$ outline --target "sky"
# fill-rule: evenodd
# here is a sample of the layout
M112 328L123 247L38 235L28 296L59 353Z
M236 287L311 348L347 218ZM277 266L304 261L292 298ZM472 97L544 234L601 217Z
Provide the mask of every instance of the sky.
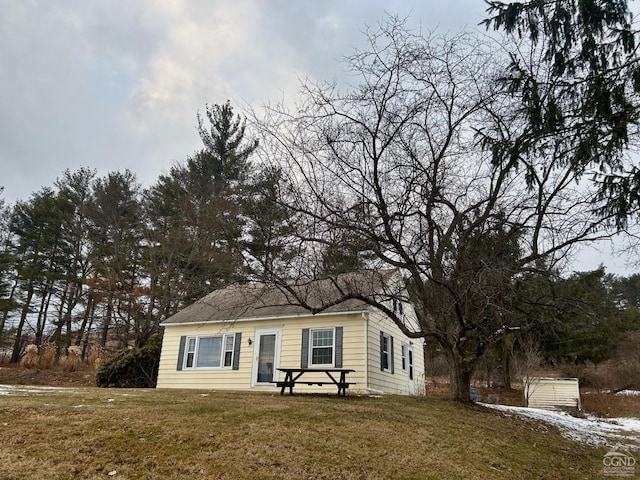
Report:
M232 0L0 0L0 183L6 203L27 199L32 193L54 183L65 169L94 168L100 177L111 171L130 169L144 186L152 185L160 175L203 146L197 132L197 113L204 113L207 104L221 104L230 99L232 105L249 105L253 108L297 94L301 79L331 80L341 75L341 58L363 44L366 25L374 26L390 13L409 18L409 26L453 34L465 28L475 28L484 17L484 0ZM593 268L600 263L598 255L591 255Z
M202 146L197 130L197 113L205 110L206 104L223 103L228 99L234 104L257 107L297 92L301 78L332 79L341 71L340 59L364 40L364 26L377 24L388 12L410 17L413 24L452 32L481 21L484 8L482 0L417 1L271 0L114 0L106 1L82 0L0 0L0 181L7 203L26 198L44 186L51 186L66 168L74 170L84 165L96 169L99 174L129 168L145 186L154 182L158 176Z

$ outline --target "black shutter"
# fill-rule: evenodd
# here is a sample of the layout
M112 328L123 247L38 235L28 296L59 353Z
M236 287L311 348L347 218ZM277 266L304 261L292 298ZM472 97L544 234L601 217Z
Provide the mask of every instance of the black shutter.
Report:
M342 368L343 364L343 327L335 327L335 368Z
M308 368L309 348L309 334L310 332L308 328L302 330L302 337L301 360L301 368Z
M178 357L177 366L177 370L180 371L183 369L183 363L184 355L186 340L186 336L181 336L180 339Z
M389 347L390 351L389 358L390 356L389 362L390 360L390 370L393 375L394 371L394 340L393 336L389 336L389 341L390 345Z
M384 360L384 347L383 349L384 343L384 334L381 330L380 333L380 365L381 371L385 371Z
M234 370L238 370L239 368L239 360L241 344L242 335L239 331L238 333L235 333L234 346L233 356L232 369Z

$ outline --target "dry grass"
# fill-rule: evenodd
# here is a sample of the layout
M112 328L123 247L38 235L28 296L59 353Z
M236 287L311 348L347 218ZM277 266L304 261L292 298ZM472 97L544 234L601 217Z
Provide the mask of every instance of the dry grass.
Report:
M581 399L583 410L594 414L601 417L636 417L640 418L640 396L617 395L612 393L605 393L593 391L581 391Z
M67 354L60 361L62 369L66 372L74 372L78 370L83 365L83 361L81 356L82 352L81 348L77 346L71 346L67 348Z
M592 449L568 441L536 423L505 416L481 407L462 406L437 398L386 397L382 398L297 395L281 397L274 394L199 392L195 391L109 390L90 388L75 388L71 392L21 396L0 396L0 479L154 479L158 478L275 479L530 479L570 479L601 478L603 449Z
M31 344L32 345L27 345L25 353L23 357L21 358L20 363L21 366L28 369L35 368L38 366L39 360L38 348L37 345Z
M49 368L34 368L28 369L15 364L0 364L0 384L21 385L37 385L60 386L95 386L95 377L94 373L89 366L82 364L73 372L65 371L61 365L56 365Z

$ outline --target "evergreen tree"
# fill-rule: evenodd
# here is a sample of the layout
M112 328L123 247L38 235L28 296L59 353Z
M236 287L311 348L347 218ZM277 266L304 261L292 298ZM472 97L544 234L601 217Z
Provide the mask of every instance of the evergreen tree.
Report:
M70 254L65 244L63 236L63 225L72 214L72 208L67 200L48 187L32 195L29 201L17 203L12 213L10 227L14 240L12 250L16 258L16 270L24 297L21 303L21 310L15 337L11 361L16 363L21 355L23 330L28 317L32 312L37 315L34 330L36 344L41 341L47 321L48 311L55 284L63 275L64 265ZM38 306L34 306L36 300L38 300Z
M149 253L156 268L154 285L164 299L159 301L161 313L169 315L185 304L189 304L214 289L243 278L242 236L244 231L243 198L247 193L248 177L252 167L248 159L257 146L256 141L248 141L245 136L245 121L235 114L228 103L207 107L206 114L210 124L208 130L202 117L198 117L200 134L205 148L188 158L185 163L174 166L167 175L161 175L157 183L146 192L146 204L149 221L148 239L152 248Z
M613 292L620 307L631 309L640 310L640 274L633 274L627 277L617 277L611 280L612 288Z
M554 302L555 312L550 322L543 324L541 342L543 351L549 360L556 362L560 361L575 364L593 363L597 365L611 356L616 346L627 331L640 327L640 317L637 311L631 312L620 302L615 290L615 282L612 276L606 274L602 267L596 270L588 272L576 273L566 279L558 279L554 286Z
M209 121L209 129L202 117L198 114L199 133L207 152L212 156L209 160L203 163L200 167L189 165L189 171L199 170L201 175L212 183L212 187L219 192L235 187L239 187L246 179L250 169L249 158L258 146L257 140L247 140L246 135L246 122L242 117L235 115L229 101L222 105L206 106L206 115Z
M248 274L255 277L259 280L265 280L264 272L279 272L283 275L290 266L290 262L295 255L291 241L295 228L296 214L281 203L283 178L282 170L276 167L268 167L256 174L256 177L246 189L242 205L243 215L247 222L244 246Z
M511 45L505 44L511 55L510 70L502 80L512 95L520 101L519 113L524 121L522 128L511 138L484 132L486 143L494 153L494 161L522 168L522 159L552 151L561 152L566 163L579 174L592 173L599 186L598 200L607 200L600 212L605 215L614 215L618 226L625 226L628 216L638 213L640 206L640 171L628 155L628 147L636 143L640 114L640 60L637 28L626 0L532 0L509 2L487 1L489 18L483 22L488 27L503 30L515 38Z
M9 229L10 209L6 207L4 199L0 199L0 342L4 341L4 334L5 328L10 312L14 310L17 306L15 299L15 292L17 285L17 279L15 275L15 258L12 253L10 247L10 234ZM0 187L0 193L2 193L2 187Z
M129 340L134 338L137 344L143 344L153 331L153 327L143 327L145 316L145 301L147 292L143 264L143 216L139 193L140 187L134 174L127 170L123 172L112 172L103 178L96 179L93 184L93 196L87 207L87 216L90 224L89 235L92 245L90 259L97 276L92 281L93 293L99 295L100 302L92 307L102 316L101 345L105 345L110 333L117 334L122 344L127 345Z
M81 168L76 171L65 170L62 175L55 183L61 197L65 198L72 212L70 216L66 217L62 229L63 238L68 256L65 260L62 276L57 292L59 308L55 331L52 336L52 341L57 342L63 338L63 328L66 332L62 343L66 348L73 343L72 324L77 308L84 297L85 291L85 279L89 277L91 269L90 258L89 224L87 214L88 207L92 192L92 181L95 176L95 171L87 168Z

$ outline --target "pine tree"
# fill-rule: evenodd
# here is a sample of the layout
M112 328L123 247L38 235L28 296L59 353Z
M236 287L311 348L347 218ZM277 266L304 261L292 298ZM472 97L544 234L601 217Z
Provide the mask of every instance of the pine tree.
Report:
M154 287L162 294L159 298L160 310L166 315L173 313L180 307L190 303L216 288L241 279L243 270L242 239L244 228L244 216L242 210L242 198L246 194L251 165L249 158L258 145L255 141L248 141L245 134L245 121L234 113L228 101L225 105L208 106L206 110L210 128L205 128L205 121L198 115L200 135L205 148L188 158L185 163L174 166L167 175L160 176L158 182L146 192L147 214L150 226L148 236L152 248L149 253L156 268Z
M628 218L640 212L640 170L628 156L628 148L635 145L640 123L640 60L637 28L626 0L530 0L514 2L488 1L488 17L483 23L489 28L504 30L514 42L502 42L510 53L511 62L508 73L502 78L503 84L520 103L519 113L525 122L519 132L509 138L499 134L484 132L486 145L493 151L495 162L522 169L522 158L559 152L578 175L589 174L600 188L596 201L606 200L604 207L600 207L600 214L613 216L619 228L625 226Z
M27 202L17 202L11 217L10 228L14 241L12 249L16 259L16 270L24 296L21 303L21 310L15 337L11 361L16 363L21 355L23 330L28 317L34 309L37 314L34 332L36 344L41 341L46 324L50 300L55 291L55 283L63 277L64 265L69 255L63 236L63 226L72 214L72 207L66 199L49 188L43 188L40 192L35 192ZM38 299L38 307L33 306Z
M141 305L144 289L145 271L143 267L143 216L139 193L140 187L134 174L127 170L123 172L112 172L103 178L96 179L93 184L93 195L87 210L88 219L90 224L89 235L92 245L90 259L97 276L92 282L94 294L99 294L99 304L93 306L103 318L100 344L104 346L110 333L118 334L121 344L127 345L129 340L134 338L137 344L143 344L154 329L139 328L139 324L145 317Z

